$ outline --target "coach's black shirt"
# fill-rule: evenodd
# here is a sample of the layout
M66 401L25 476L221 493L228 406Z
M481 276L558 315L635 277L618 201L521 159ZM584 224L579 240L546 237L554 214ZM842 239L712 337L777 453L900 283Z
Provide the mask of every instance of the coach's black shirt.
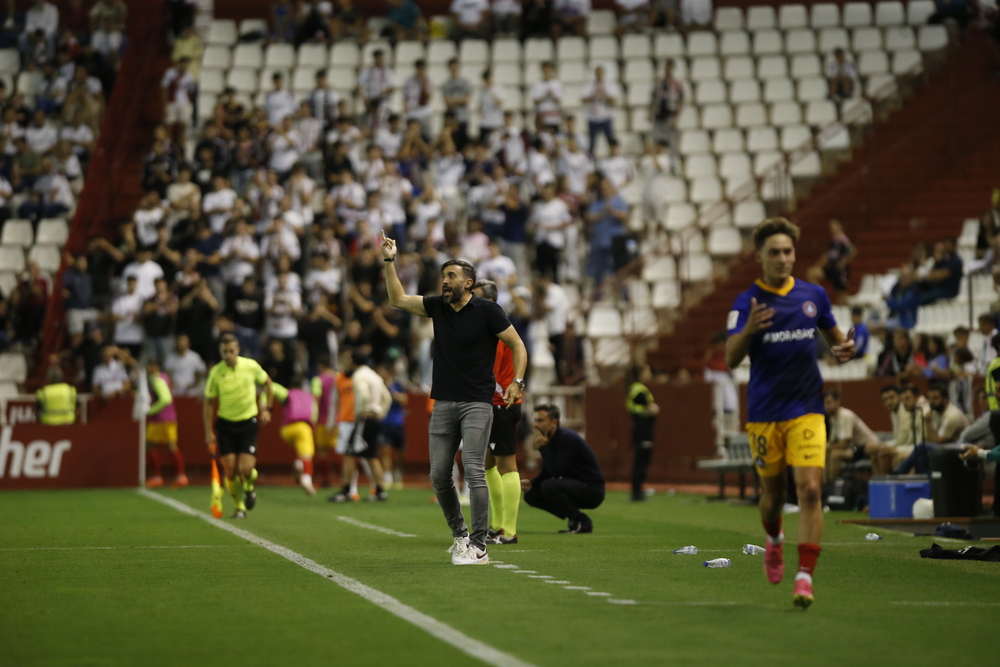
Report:
M540 473L532 482L533 486L548 478L567 478L588 484L601 485L605 484L602 472L593 451L582 437L574 431L559 427L549 442L538 448L542 458L542 468Z
M432 399L447 401L492 403L495 386L493 369L496 355L497 335L509 327L510 323L502 308L494 302L473 295L469 302L457 312L440 296L423 297L424 307L434 326Z

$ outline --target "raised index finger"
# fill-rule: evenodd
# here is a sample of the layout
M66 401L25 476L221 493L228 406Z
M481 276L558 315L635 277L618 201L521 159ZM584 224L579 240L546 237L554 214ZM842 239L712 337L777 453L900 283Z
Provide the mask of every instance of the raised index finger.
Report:
M381 234L383 242L385 242L387 239L384 229L385 228L381 229Z

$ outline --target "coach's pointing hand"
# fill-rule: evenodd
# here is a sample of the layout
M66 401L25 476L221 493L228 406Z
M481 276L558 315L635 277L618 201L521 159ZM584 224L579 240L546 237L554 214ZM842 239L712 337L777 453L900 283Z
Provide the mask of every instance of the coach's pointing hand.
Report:
M381 232L382 238L382 244L381 248L384 261L385 260L392 260L395 258L397 251L395 240L387 237L383 228Z
M775 314L775 309L767 307L766 304L759 304L755 298L752 298L749 318L744 328L752 335L764 329L771 327L773 318Z
M521 396L521 386L516 382L511 382L506 389L504 393L504 398L506 405L508 408L516 402Z

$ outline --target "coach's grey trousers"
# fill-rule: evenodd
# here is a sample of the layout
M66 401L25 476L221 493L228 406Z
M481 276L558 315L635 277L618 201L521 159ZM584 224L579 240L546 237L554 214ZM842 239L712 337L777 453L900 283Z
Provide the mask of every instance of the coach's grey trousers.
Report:
M485 542L488 525L489 493L485 480L485 457L493 419L492 404L482 402L458 402L437 400L434 405L429 428L429 450L432 482L439 504L455 538L469 535L471 544L485 550ZM462 513L457 490L452 477L452 470L459 444L463 441L464 474L470 495L472 532L468 529Z

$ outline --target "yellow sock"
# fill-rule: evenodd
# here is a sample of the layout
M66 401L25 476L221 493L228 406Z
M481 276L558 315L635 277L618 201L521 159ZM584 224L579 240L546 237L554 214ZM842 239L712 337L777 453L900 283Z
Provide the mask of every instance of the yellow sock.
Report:
M251 492L254 490L254 483L258 476L256 468L252 469L249 477L243 480L242 486L244 491Z
M231 479L227 479L226 482L227 488L238 510L246 511L246 509L243 498L243 486L238 478Z
M486 482L489 490L489 527L495 530L499 530L503 525L504 503L504 489L501 476L496 466L485 471Z
M520 477L518 471L503 474L501 478L503 490L503 514L502 527L507 537L512 537L517 535L517 523L521 493Z

